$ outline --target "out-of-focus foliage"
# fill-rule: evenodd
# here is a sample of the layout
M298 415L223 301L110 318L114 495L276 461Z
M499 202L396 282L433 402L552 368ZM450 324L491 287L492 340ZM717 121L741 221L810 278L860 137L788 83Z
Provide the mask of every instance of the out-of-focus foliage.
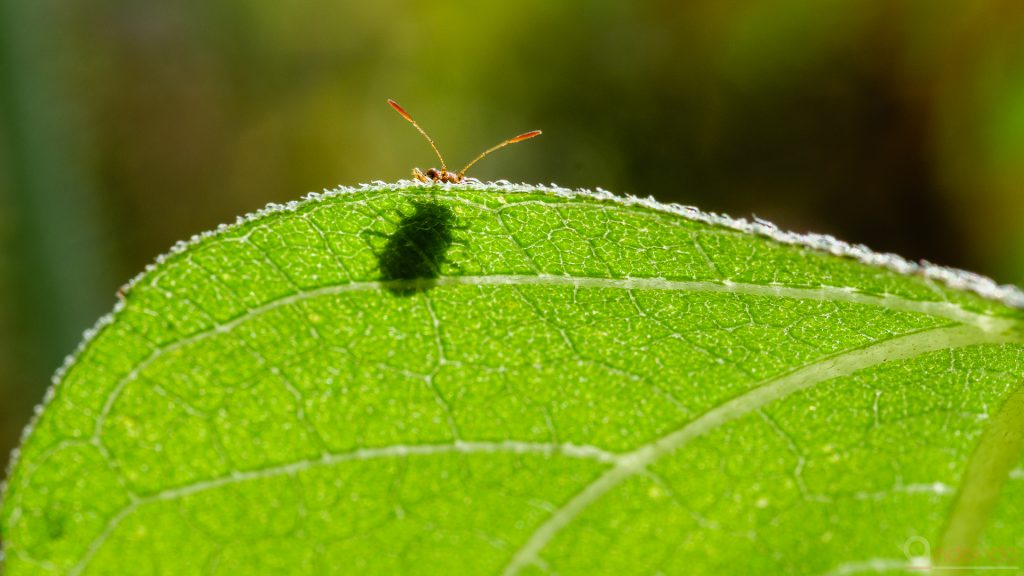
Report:
M745 216L753 212L790 228L827 232L880 249L988 273L1007 283L1024 279L1024 4L1005 0L951 1L828 0L599 2L532 0L509 2L351 2L49 0L42 2L0 2L0 369L0 454L6 454L63 354L71 350L81 330L112 305L116 287L174 241L272 201L290 200L309 190L380 179L393 180L434 162L428 147L383 101L394 97L412 112L457 166L493 142L528 129L544 128L544 137L490 157L474 170L475 177L608 188Z

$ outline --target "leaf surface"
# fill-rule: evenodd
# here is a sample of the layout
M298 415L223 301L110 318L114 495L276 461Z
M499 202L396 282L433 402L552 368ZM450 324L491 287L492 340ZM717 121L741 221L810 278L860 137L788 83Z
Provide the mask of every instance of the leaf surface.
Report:
M3 499L2 525L8 575L41 574L580 573L811 573L900 572L911 562L941 561L943 547L1024 547L1024 488L1019 431L1024 429L1024 295L972 275L916 265L820 237L801 237L680 207L586 192L494 185L422 188L407 184L339 190L265 211L181 245L133 281L114 313L102 321L61 373L10 472Z

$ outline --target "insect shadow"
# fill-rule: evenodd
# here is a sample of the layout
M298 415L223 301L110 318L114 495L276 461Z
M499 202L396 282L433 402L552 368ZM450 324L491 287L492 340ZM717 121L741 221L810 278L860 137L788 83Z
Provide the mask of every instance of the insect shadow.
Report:
M382 250L377 255L381 278L389 292L397 296L408 296L433 288L441 272L441 267L447 260L447 253L454 242L454 231L456 227L456 216L449 207L439 203L428 201L412 201L413 213L402 216L394 233L385 236L387 240Z

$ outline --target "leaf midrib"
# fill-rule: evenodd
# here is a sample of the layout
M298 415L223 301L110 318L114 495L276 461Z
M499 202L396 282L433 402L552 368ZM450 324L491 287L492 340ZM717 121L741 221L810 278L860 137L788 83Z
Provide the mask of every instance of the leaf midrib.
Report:
M726 293L824 301L837 301L876 306L895 311L914 312L947 319L958 323L975 325L987 332L1005 333L1018 324L1013 319L972 312L948 302L914 300L894 295L873 295L852 291L846 288L826 286L810 288L731 282L692 281L634 277L617 279L560 275L488 275L484 276L443 276L428 283L432 286L465 286L541 285L691 292ZM118 381L98 417L92 439L99 439L105 421L125 384L132 380L162 355L217 334L230 332L235 326L281 307L322 296L351 292L380 291L390 287L408 285L407 281L355 281L304 291L298 291L270 301L220 324L158 348Z

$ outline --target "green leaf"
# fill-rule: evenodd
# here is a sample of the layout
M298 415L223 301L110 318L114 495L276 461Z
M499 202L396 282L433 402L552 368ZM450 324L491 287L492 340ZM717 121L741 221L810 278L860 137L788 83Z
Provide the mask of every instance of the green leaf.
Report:
M10 472L1 514L8 574L86 574L559 573L809 573L900 572L910 562L955 563L947 551L1024 547L1024 472L1020 467L1024 421L1024 293L966 273L914 264L821 237L786 234L762 222L735 221L685 208L597 193L493 184L426 188L404 183L340 190L270 209L179 246L133 282L112 315L103 320L59 375Z

